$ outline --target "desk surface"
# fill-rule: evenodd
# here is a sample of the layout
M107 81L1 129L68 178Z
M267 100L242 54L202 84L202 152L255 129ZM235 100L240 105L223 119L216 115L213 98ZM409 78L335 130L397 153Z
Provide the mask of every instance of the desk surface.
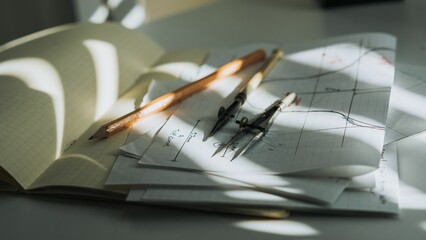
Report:
M423 171L426 167L426 148L426 133L398 142L398 151L401 185L401 214L398 218L326 216L293 214L289 219L274 221L257 219L248 217L134 205L65 199L56 199L0 193L0 239L134 239L229 239L237 237L241 239L292 239L296 237L314 239L424 239L426 235L426 176ZM320 8L314 0L261 0L235 0L220 2L185 14L147 24L140 28L167 49L194 48L230 47L253 42L271 42L287 44L356 32L376 31L392 33L398 37L397 63L426 65L426 32L424 28L426 21L426 2L422 0L406 0L402 2L361 5L325 10Z

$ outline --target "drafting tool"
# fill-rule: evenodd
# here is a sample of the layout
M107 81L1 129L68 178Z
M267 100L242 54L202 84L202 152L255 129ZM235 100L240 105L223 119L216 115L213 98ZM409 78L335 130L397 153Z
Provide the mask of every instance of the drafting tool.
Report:
M283 52L279 49L273 49L272 55L268 61L264 63L258 71L250 78L249 78L241 84L242 87L239 91L234 100L226 109L222 106L219 110L218 119L215 124L210 133L204 141L215 134L219 130L232 118L239 112L247 97L249 93L250 93L255 89L274 66L283 56Z
M252 134L254 135L245 146L241 146L235 153L231 160L231 161L243 154L252 146L257 142L264 136L266 135L270 127L277 116L281 112L292 103L296 98L296 93L292 92L282 99L276 101L272 104L262 113L258 115L254 118L249 121L247 117L243 117L240 121L237 121L240 125L238 132L233 136L229 142L221 146L215 151L214 155L229 147L237 141L247 135Z
M208 87L212 82L234 74L243 69L253 64L263 60L265 57L265 50L259 49L243 57L232 61L220 67L216 71L205 77L199 80L186 85L174 91L165 94L157 98L143 106L119 118L107 123L100 127L94 135L88 139L94 139L105 138L127 128L129 128L133 123L142 118L152 114L157 113L175 104Z

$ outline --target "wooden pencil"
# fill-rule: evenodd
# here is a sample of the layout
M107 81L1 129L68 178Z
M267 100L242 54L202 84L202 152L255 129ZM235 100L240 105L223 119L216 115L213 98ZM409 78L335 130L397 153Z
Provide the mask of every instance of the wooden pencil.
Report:
M177 103L206 88L215 81L234 74L243 69L253 64L264 60L266 55L264 49L258 49L247 55L227 63L219 68L214 72L196 81L186 85L178 89L163 95L125 115L105 124L98 129L89 139L97 139L106 138L129 127L141 118L157 113Z

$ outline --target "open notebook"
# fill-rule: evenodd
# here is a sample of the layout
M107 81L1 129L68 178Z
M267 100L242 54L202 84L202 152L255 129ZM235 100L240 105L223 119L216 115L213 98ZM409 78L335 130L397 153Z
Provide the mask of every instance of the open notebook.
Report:
M0 143L1 156L0 161L0 188L7 190L30 190L34 192L56 192L61 194L98 195L104 196L108 193L123 199L127 190L105 187L104 182L117 156L119 146L123 144L127 136L126 130L107 140L93 141L87 140L99 126L132 110L139 105L151 79L176 79L175 73L161 68L171 62L179 62L187 66L198 66L203 60L208 52L201 50L197 50L167 53L157 44L142 33L126 29L116 24L79 24L67 25L42 31L4 45L0 49L0 78L2 85L0 92L0 125L2 136Z

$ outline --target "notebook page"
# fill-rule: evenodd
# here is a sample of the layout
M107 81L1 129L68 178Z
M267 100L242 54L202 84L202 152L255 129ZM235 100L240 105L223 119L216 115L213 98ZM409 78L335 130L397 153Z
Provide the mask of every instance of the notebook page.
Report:
M21 184L23 188L28 188L33 182L42 173L95 121L99 119L121 94L129 88L143 71L162 55L162 49L149 39L139 33L124 28L115 24L82 24L67 27L62 31L54 30L53 34L44 34L41 38L37 33L32 41L28 41L29 37L21 44L8 48L0 52L0 76L2 84L0 96L1 105L0 110L1 116L0 123L2 135L0 146L2 153L0 165Z
M116 159L119 152L119 148L125 141L128 136L129 131L123 131L110 138L92 141L87 140L101 125L127 113L134 110L137 104L141 103L141 98L147 90L149 83L154 79L173 79L173 73L160 68L161 66L178 62L197 65L201 63L206 55L206 51L202 50L186 50L179 52L165 53L146 74L144 74L138 79L137 84L132 86L130 90L123 94L120 98L102 118L102 119L94 124L68 149L63 153L61 157L50 166L35 182L31 187L34 188L44 186L71 186L101 189L108 189L104 184L107 177Z

